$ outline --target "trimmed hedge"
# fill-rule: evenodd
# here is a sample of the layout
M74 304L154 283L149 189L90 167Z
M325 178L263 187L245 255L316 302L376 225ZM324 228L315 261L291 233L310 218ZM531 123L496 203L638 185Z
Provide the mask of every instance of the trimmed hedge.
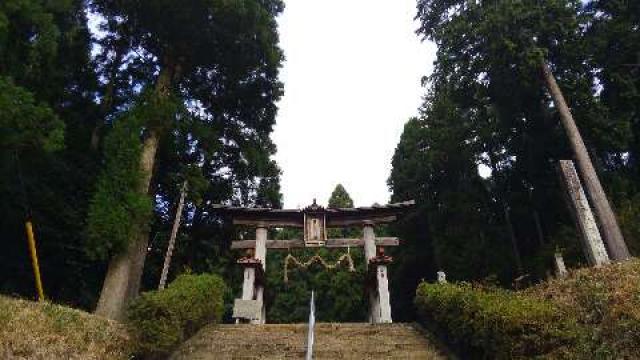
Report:
M451 346L467 357L476 358L527 358L539 356L550 357L570 357L570 351L581 337L581 329L563 309L548 301L533 299L514 292L495 288L476 288L467 283L453 284L435 284L423 283L418 286L415 302L419 315L427 327L433 327L444 335Z
M604 359L638 359L640 346L640 258L627 261L614 263L596 268L587 268L571 271L567 278L550 280L523 291L526 296L539 299L546 299L571 311L571 313L583 327L585 335L576 350L585 358Z
M189 274L180 276L164 290L146 292L130 304L127 314L128 324L132 332L137 338L138 354L148 358L162 357L171 353L181 343L187 339L206 324L220 322L224 309L224 304L223 300L226 289L224 282L219 276L209 274L193 275Z

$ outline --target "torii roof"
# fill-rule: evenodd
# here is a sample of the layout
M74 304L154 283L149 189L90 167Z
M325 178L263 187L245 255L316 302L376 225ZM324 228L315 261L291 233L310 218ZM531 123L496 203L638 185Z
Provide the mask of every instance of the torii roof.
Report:
M303 209L284 209L262 208L235 207L217 204L212 207L218 212L230 216L236 225L246 225L274 227L303 227L305 215L325 215L327 227L344 227L372 223L376 224L393 222L401 215L416 205L414 200L384 205L373 205L369 207L343 208L325 208L314 203Z

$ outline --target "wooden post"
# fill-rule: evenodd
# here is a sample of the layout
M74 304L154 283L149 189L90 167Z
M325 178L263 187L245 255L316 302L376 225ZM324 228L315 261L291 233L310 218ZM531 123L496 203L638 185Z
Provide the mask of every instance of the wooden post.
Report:
M44 293L41 278L38 259L37 254L34 234L31 220L29 218L25 224L25 228L27 235L28 245L33 269L38 301L44 301Z
M365 260L365 266L368 271L369 265L369 261L376 257L376 251L375 238L374 225L370 222L365 222L363 229L364 250ZM375 288L368 288L369 308L369 321L372 323L378 323L380 313L378 295Z
M368 268L368 261L376 257L376 248L374 228L373 223L366 222L364 226L363 230L364 250L366 263L365 262L365 267Z
M561 278L562 278L566 277L568 273L566 268L562 254L558 251L557 250L554 254L554 264L556 272L556 275Z
M368 318L370 323L379 323L380 321L380 307L378 297L376 292L374 288L370 289L369 290L369 314Z
M630 254L618 224L617 220L599 180L579 131L564 98L563 94L556 81L547 64L543 61L541 64L541 68L544 80L555 105L559 112L561 121L566 133L574 154L579 170L588 192L589 197L593 204L594 209L602 228L605 241L606 241L612 259L617 260L624 260L630 258Z
M180 224L183 207L186 194L187 181L185 180L182 185L181 190L180 196L173 225L166 253L159 283L159 291L165 288L169 268L171 260L177 234Z
M563 181L567 196L567 200L574 216L582 240L583 250L590 266L597 266L609 263L609 258L602 240L595 220L575 168L572 161L568 160L559 160L559 171Z
M256 230L256 239L255 258L262 262L263 270L266 270L266 251L267 233L267 229L264 227L258 227Z
M376 271L376 286L369 288L369 321L373 323L388 323L392 322L391 316L390 297L388 286L387 270L386 265L376 264L374 269L368 269ZM372 223L365 223L363 230L364 247L367 269L369 266L369 261L375 258L377 254L376 249L374 228Z
M266 271L266 249L267 235L268 233L266 227L258 227L256 230L256 239L255 258L261 261L262 266L264 271ZM266 313L264 301L264 289L263 285L260 285L255 288L256 301L257 299L262 305L261 319L257 320L252 320L251 323L258 324L264 324L266 321L265 315Z
M378 323L391 323L392 321L391 315L390 296L388 286L388 282L387 269L386 265L377 265L377 274L378 292L379 308L380 314Z
M538 237L539 245L543 246L545 243L544 234L540 218L538 211L534 208L533 211L534 224L535 224L537 236Z
M252 324L264 324L266 323L265 314L266 314L264 301L264 287L262 286L257 286L256 289L256 299L261 305L260 319L251 321Z

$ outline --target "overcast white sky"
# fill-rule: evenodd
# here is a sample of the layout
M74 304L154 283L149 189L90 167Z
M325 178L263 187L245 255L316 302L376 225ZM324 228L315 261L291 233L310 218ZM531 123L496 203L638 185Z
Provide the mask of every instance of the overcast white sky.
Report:
M325 206L331 192L337 183L342 183L353 198L356 206L388 203L390 195L386 183L390 170L390 161L406 121L417 113L424 90L420 85L421 76L430 74L435 56L435 45L422 41L413 33L418 24L412 20L415 14L415 0L327 0L321 1L287 0L285 12L279 19L281 45L287 58L280 76L285 85L285 94L279 105L279 112L273 138L278 147L276 159L283 171L282 185L285 207L292 208L309 205L314 197Z

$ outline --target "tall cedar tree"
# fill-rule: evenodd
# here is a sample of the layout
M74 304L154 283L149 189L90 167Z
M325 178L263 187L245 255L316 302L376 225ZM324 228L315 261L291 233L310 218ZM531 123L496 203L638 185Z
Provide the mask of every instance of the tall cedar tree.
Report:
M281 85L276 78L283 55L277 45L278 37L275 17L283 8L281 1L233 0L194 0L183 2L155 1L93 1L93 10L112 20L105 23L105 29L124 38L147 71L141 82L143 95L132 107L133 116L124 115L115 122L140 122L121 126L142 135L141 144L129 144L134 148L132 154L139 153L136 178L128 178L120 194L110 195L118 179L126 179L116 162L108 160L110 156L120 157L119 152L106 152L107 165L90 209L89 228L95 243L101 241L107 244L106 252L111 259L96 312L110 318L122 318L125 303L138 294L148 244L148 208L133 198L158 194L160 180L158 170L177 165L158 160L195 164L201 171L204 178L233 178L228 184L236 202L245 203L259 195L268 182L259 180L265 174L277 177L279 172L269 157L276 149L269 138L276 111L275 102L281 94ZM125 202L124 211L118 216L110 216L104 208L123 209L119 202ZM110 237L123 233L127 241L116 241L109 247ZM178 155L163 151L181 147ZM206 216L206 210L196 209L196 216ZM128 210L130 217L122 217ZM125 219L124 223L115 219Z

